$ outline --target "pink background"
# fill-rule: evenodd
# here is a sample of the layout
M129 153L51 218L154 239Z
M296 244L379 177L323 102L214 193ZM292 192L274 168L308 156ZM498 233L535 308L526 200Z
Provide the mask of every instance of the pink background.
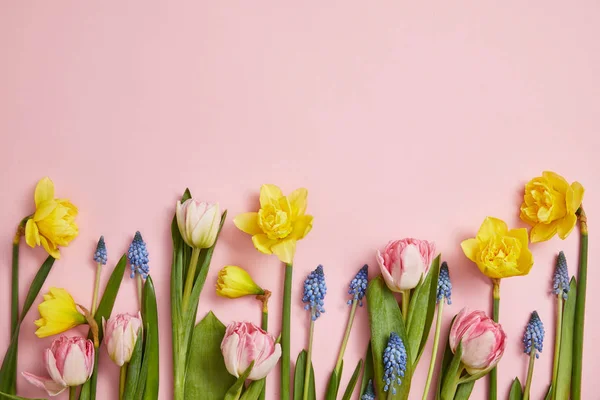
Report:
M504 2L382 2L333 1L316 4L257 4L253 2L141 1L3 1L0 5L0 133L0 222L1 341L2 353L8 342L10 243L18 220L32 211L35 181L48 174L55 182L58 196L70 198L80 208L80 236L62 254L46 284L69 289L79 302L90 303L94 270L92 255L98 237L105 234L111 266L126 250L137 229L147 241L159 301L161 344L161 399L171 398L171 354L169 288L171 252L169 224L177 197L188 185L195 196L222 204L232 215L256 209L259 185L276 182L287 192L301 186L309 188L309 212L315 216L314 230L297 248L293 301L293 359L307 342L308 317L301 307L301 281L319 262L325 266L328 288L325 315L317 322L314 354L317 384L321 395L334 363L347 316L347 283L363 263L369 263L372 278L377 272L374 252L390 239L411 236L434 240L452 269L454 303L444 316L445 324L464 306L489 310L490 284L461 253L459 241L474 235L486 215L505 218L511 226L524 226L517 218L522 188L527 180L549 168L583 184L591 229L588 309L583 399L597 398L593 380L600 372L600 343L591 339L600 334L600 322L592 311L600 285L596 266L598 193L600 189L598 156L600 121L600 5L593 0L568 4L560 1ZM520 340L530 312L537 308L547 329L546 349L536 365L532 397L541 399L551 375L554 304L548 293L556 254L562 248L576 273L578 237L532 246L536 262L530 276L503 281L501 319L510 341L499 372L500 398L505 398L514 375L525 381L527 361ZM224 323L250 318L259 323L258 305L252 299L228 300L217 298L213 289L218 268L226 264L244 265L261 285L274 291L271 310L273 333L278 334L283 270L275 258L256 253L248 236L238 231L228 219L201 300L199 316L212 309ZM35 306L26 318L22 331L19 370L42 374L41 353L53 340L34 338ZM364 353L368 337L367 310L360 309L344 361L352 367ZM115 399L118 370L102 350L99 399ZM21 294L25 291L45 252L22 247ZM126 277L115 310L136 312L135 284ZM412 398L420 400L430 353L429 346L414 378ZM278 368L269 378L268 399L277 399ZM20 395L43 396L19 377ZM472 399L486 399L486 380L478 381ZM353 368L345 368L344 386Z

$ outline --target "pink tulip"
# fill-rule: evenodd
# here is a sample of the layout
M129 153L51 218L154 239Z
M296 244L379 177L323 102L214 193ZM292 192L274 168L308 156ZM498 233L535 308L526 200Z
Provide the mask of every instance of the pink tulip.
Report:
M130 361L137 339L139 330L143 324L139 311L137 316L130 315L126 313L122 314L118 314L107 321L103 320L104 330L104 341L106 345L109 356L119 367Z
M422 276L426 275L434 258L435 252L435 244L431 242L410 238L400 240L390 241L381 254L379 250L377 252L377 260L381 270L384 279L389 289L395 292L399 292L415 288L419 282Z
M275 342L275 338L254 324L247 322L234 322L228 326L223 340L221 344L221 349L228 372L232 375L238 377L243 374L253 361L255 362L252 370L248 378L250 380L258 380L264 378L277 363L281 355L281 345Z
M87 381L93 372L94 360L94 346L91 340L80 337L68 337L62 334L61 337L53 341L51 347L44 352L44 364L51 378L42 378L27 372L22 373L27 381L39 388L45 389L49 396L55 396L61 393L68 387L81 385Z
M468 373L472 375L476 373L492 369L498 363L502 356L506 345L506 335L501 326L488 317L481 311L470 311L466 308L463 308L456 317L450 331L449 338L449 343L453 352L455 352L460 342L462 342L462 356L461 360L465 367Z

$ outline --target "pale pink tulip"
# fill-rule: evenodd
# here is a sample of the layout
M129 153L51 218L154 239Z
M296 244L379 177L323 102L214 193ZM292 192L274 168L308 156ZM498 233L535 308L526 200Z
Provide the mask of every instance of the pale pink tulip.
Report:
M118 314L107 321L103 320L104 340L110 358L120 367L130 361L138 336L138 332L143 324L139 311L138 315L134 316L126 313L122 314Z
M176 208L176 217L179 230L183 239L188 246L199 249L211 247L215 241L219 230L221 215L219 203L213 204L198 201L192 198L182 203L178 200Z
M243 374L253 361L255 362L252 370L248 378L250 380L258 380L264 378L277 363L281 355L281 345L275 342L275 338L254 324L247 322L234 322L228 326L223 340L221 344L221 349L228 372L233 376L238 377Z
M449 336L449 343L453 353L457 350L458 344L462 342L462 355L461 359L468 373L472 375L492 369L498 363L502 356L506 345L506 335L501 326L490 318L482 311L470 311L466 308L463 308L456 317L451 328Z
M384 252L377 251L377 260L381 270L384 279L389 289L395 292L399 292L415 288L422 277L426 275L434 258L435 252L435 244L427 241L410 238L400 240L390 241L383 251Z
M53 341L51 347L44 352L44 363L50 378L39 377L27 372L22 373L27 381L39 388L45 389L49 396L55 396L61 393L68 387L81 385L87 381L93 372L94 360L94 346L91 340L80 337L68 337L62 334L61 337Z

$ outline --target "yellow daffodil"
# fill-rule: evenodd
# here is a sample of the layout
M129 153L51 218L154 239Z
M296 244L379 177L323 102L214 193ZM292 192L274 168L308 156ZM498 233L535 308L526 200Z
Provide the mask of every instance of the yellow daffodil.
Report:
M537 177L528 182L525 188L524 200L521 206L520 218L532 226L531 233L531 242L538 242L550 240L557 232L561 239L566 239L577 223L576 213L581 205L584 193L584 188L578 181L570 184L561 176L553 172L545 171L541 177Z
M305 214L307 206L307 199L308 191L303 188L295 190L288 196L284 196L279 187L271 184L266 184L261 186L260 195L260 208L258 212L251 212L238 215L234 220L235 225L244 232L251 235L254 246L261 252L267 254L275 254L283 262L289 264L293 261L297 241L305 237L310 231L312 227L313 217Z
M255 283L247 271L237 266L230 265L223 267L219 273L216 287L216 291L219 296L230 298L237 298L248 295L259 295L264 294L264 290Z
M491 278L498 279L514 276L527 275L533 266L533 257L528 247L528 239L527 230L523 228L509 230L505 222L497 218L487 217L481 226L476 237L462 242L461 246L465 255L478 266L482 273Z
M75 222L75 218L78 213L77 208L66 199L54 199L54 184L47 176L38 182L35 191L35 199L36 211L27 221L25 231L25 238L27 243L30 247L41 246L53 257L57 259L60 258L59 246L68 246L71 241L78 235L78 228Z
M86 317L78 311L76 303L70 294L64 289L51 287L49 293L44 295L44 301L38 307L41 318L35 321L35 324L38 328L35 333L40 338L59 334L77 326L86 323Z

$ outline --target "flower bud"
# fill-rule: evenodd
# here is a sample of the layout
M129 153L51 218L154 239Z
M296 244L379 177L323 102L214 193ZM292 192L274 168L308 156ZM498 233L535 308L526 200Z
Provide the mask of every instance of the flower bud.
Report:
M218 203L214 204L203 202L193 199L188 199L183 204L179 201L177 202L176 213L177 224L181 235L186 244L191 247L200 249L209 248L214 244L219 230L221 215L220 208Z
M104 335L104 340L110 358L120 367L130 361L138 336L139 331L143 324L139 311L137 317L126 313L122 314L118 314L107 321L103 319Z
M426 275L434 258L435 248L434 243L423 240L408 238L403 240L390 241L382 253L377 250L377 259L384 279L389 289L395 292L398 292L415 288L419 282L422 276Z
M216 291L219 296L230 298L237 298L248 295L259 295L264 294L264 290L255 283L247 271L237 266L230 265L224 267L219 271L217 280Z

